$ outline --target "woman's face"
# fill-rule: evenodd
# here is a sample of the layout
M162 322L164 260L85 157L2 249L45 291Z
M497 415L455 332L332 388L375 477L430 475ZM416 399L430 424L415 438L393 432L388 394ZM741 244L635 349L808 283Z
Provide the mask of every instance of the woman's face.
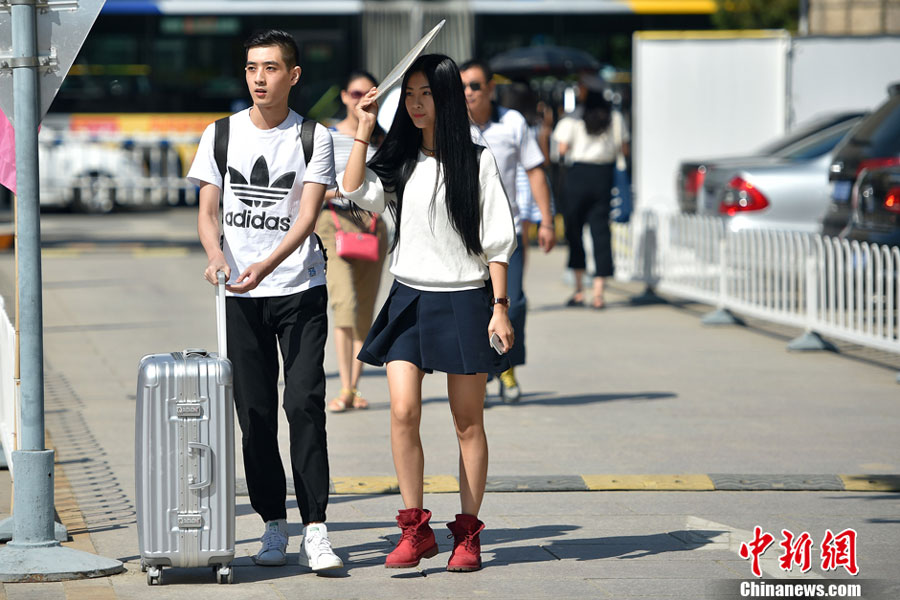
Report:
M341 91L341 97L343 104L347 107L348 111L352 111L356 106L360 100L375 84L366 77L358 77L350 82L346 89Z
M417 72L410 75L405 92L405 107L415 126L420 129L434 127L435 119L435 108L430 85L424 73Z

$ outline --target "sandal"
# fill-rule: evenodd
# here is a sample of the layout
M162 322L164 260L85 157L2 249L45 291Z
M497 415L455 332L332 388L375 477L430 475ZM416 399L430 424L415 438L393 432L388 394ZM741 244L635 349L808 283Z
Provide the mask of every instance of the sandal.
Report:
M369 408L369 404L358 389L354 388L352 391L353 397L351 404L352 408L360 410L364 410Z
M342 388L339 395L330 401L327 406L328 411L334 413L339 413L344 412L353 407L354 399L353 391L346 388Z
M566 307L580 307L584 306L584 299L583 292L576 292L566 303Z

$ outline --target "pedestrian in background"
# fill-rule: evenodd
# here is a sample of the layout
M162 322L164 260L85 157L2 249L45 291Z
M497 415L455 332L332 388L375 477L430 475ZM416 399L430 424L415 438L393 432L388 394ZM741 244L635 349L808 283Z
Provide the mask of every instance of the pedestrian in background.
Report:
M516 170L520 164L527 174L534 199L541 213L538 241L544 251L549 252L555 244L555 239L549 189L543 167L545 158L522 113L495 104L492 100L495 88L492 71L484 61L473 59L461 64L461 73L471 126L472 140L486 145L496 159L515 219L517 238L522 232L522 219L516 201ZM526 364L525 334L527 303L523 288L524 264L524 248L519 244L509 263L508 290L510 297L510 318L516 333L517 345L509 351L510 368L499 374L501 398L506 402L513 403L519 400L522 393L513 367Z
M372 323L375 302L387 249L387 232L384 221L372 213L354 214L350 202L340 197L335 190L327 190L325 197L326 203L319 218L316 230L323 242L329 258L327 285L330 304L333 312L334 339L341 387L340 393L328 403L328 411L335 412L368 408L368 403L358 388L364 364L356 358ZM336 172L341 172L346 167L358 128L355 106L368 90L378 85L373 76L365 71L354 71L349 75L341 92L341 99L346 109L346 117L330 128L333 141ZM341 231L353 233L374 233L378 240L378 259L370 261L358 258L345 258L337 254L336 235L339 227ZM384 132L377 125L367 147L366 159L371 159Z
M431 54L418 57L404 77L401 89L404 96L382 146L366 168L365 152L375 124L374 88L355 107L360 124L345 174L338 176L341 194L366 210L390 210L396 223L390 271L396 277L391 291L368 336L359 357L365 362L379 366L386 363L391 402L391 447L404 507L396 517L403 536L385 561L386 567L411 567L438 553L429 511L423 508L424 459L420 433L422 381L425 374L440 371L447 373L448 398L458 440L461 511L448 526L455 540L447 569L453 572L481 569L480 534L484 527L478 516L486 485L488 451L483 418L486 373L505 369L488 340L496 333L503 348L514 348L514 332L508 316L507 265L517 243L511 209L493 155L472 142L461 79L456 64L447 56Z
M569 248L568 267L575 272L575 291L566 306L585 306L583 280L586 267L586 258L582 236L585 223L589 224L592 238L595 264L591 305L595 310L604 308L604 278L612 276L614 271L609 220L613 171L617 154L622 151L621 144L622 136L615 133L623 130L621 115L614 111L602 92L589 89L586 94L581 116L568 116L561 118L553 132L553 138L557 143L560 156L565 156L571 164L567 172L564 217L567 243Z
M226 325L236 411L241 430L245 471L251 505L266 524L255 563L268 566L285 565L289 538L286 517L286 479L278 444L278 391L280 347L285 384L283 404L290 430L290 457L297 502L305 526L300 555L301 563L317 571L343 567L341 559L333 552L325 523L330 481L326 435L324 349L327 333L327 293L325 285L325 257L313 230L321 208L325 190L335 184L331 136L325 127L315 124L313 151L307 165L301 140L303 118L288 107L288 92L299 82L298 48L291 34L271 29L253 35L246 43L245 78L254 105L228 118L229 132L225 155L226 174L222 175L216 160L215 124L206 127L187 178L199 188L198 235L209 260L203 276L215 286L219 270L227 276ZM222 238L218 229L220 196L224 213Z

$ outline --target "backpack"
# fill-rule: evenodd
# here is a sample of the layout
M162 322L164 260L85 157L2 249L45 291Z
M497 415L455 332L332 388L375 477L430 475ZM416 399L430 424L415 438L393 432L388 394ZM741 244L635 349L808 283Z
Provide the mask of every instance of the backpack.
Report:
M214 122L214 158L222 179L222 187L220 191L219 206L220 222L223 215L224 181L227 165L227 153L230 131L230 117L223 117ZM316 120L303 118L300 135L302 148L304 153L305 164L308 166L314 150L314 135ZM220 247L224 249L224 232L220 236ZM316 238L324 254L324 248L316 233Z
M229 140L230 128L229 116L214 121L214 156L216 164L222 178L223 185L222 194L224 194L224 179L226 170L227 150ZM316 121L304 118L301 125L301 143L304 154L305 163L308 167L314 148L314 133Z

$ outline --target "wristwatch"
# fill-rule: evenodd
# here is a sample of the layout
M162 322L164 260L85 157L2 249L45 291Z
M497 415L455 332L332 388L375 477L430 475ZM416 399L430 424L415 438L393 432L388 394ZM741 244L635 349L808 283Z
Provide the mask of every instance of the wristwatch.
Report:
M492 300L492 305L500 304L508 307L510 303L510 301L509 297L497 298L499 297L494 297Z

